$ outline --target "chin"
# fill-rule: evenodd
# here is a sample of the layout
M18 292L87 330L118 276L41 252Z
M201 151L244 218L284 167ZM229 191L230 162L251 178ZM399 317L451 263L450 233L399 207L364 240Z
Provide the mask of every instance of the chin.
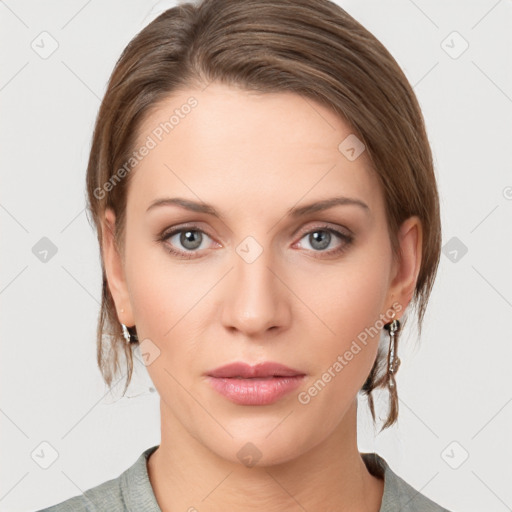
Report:
M278 465L286 463L294 459L302 452L301 447L306 451L316 443L310 439L311 446L305 447L304 428L302 427L300 432L295 432L282 428L282 426L276 427L285 415L278 421L257 422L259 423L248 428L235 428L227 425L227 429L234 437L223 436L223 440L218 442L210 437L205 446L220 457L230 462L236 463L249 468L256 466L261 467Z

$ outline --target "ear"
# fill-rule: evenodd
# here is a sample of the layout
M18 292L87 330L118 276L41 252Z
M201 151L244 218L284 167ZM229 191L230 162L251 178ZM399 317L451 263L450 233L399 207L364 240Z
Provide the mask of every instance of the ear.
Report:
M129 327L135 325L127 285L125 278L124 263L115 243L115 213L109 208L107 208L102 224L103 260L109 289L114 301L119 321Z
M396 318L400 318L412 299L416 285L422 259L422 243L423 233L421 221L418 216L412 216L404 221L401 226L398 235L399 244L401 249L401 260L394 263L394 276L390 284L389 295L390 295L389 304L397 302L402 306L401 314L398 314Z

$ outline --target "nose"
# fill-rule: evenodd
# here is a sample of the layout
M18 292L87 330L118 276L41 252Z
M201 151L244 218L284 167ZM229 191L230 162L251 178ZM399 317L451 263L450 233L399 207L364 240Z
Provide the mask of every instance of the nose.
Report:
M222 313L222 322L226 329L239 332L249 337L255 337L268 336L271 331L275 334L286 327L290 319L290 309L287 300L286 287L283 283L285 277L280 275L279 267L271 260L270 251L264 250L254 261L250 262L237 254L234 255L234 267L227 277Z

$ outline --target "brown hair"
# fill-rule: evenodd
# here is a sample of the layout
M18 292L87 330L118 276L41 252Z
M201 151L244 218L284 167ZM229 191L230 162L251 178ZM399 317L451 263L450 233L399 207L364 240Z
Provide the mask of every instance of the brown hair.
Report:
M404 220L416 214L421 221L423 230L422 262L411 304L417 307L419 333L439 262L441 241L439 201L432 157L421 110L411 86L394 58L373 35L339 6L328 0L205 0L198 3L183 3L164 12L137 34L123 51L113 71L97 117L87 171L88 208L95 224L100 248L103 277L102 302L97 331L97 361L105 382L110 386L119 368L119 357L124 354L127 370L126 392L133 372L132 345L125 343L105 274L102 243L102 221L106 209L111 208L116 216L115 236L119 251L123 254L127 191L133 171L119 172L132 155L141 123L170 93L190 87L202 88L213 81L262 93L268 92L291 91L329 107L350 125L354 133L364 143L372 168L379 180L384 195L388 226L394 258L399 258L398 230ZM376 422L371 391L388 383L384 352L380 351L361 391L367 395L372 417ZM393 425L399 415L396 392L391 394L390 413L383 428Z

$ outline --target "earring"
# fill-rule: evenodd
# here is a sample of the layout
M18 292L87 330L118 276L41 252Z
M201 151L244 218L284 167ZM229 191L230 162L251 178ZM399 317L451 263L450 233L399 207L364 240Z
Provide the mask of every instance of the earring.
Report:
M125 338L127 344L131 343L135 343L138 342L138 338L137 334L131 334L125 324L121 323L124 338Z
M394 318L397 313L393 310L391 315L392 321L383 326L389 333L390 338L387 362L387 373L381 371L383 359L380 351L367 379L361 389L368 396L368 403L374 423L376 419L373 396L372 395L373 390L380 387L387 386L389 392L390 406L388 416L380 431L389 427L396 421L398 416L399 402L395 379L395 375L400 365L400 360L397 354L398 333L401 327L400 321Z
M399 320L394 318L396 314L393 310L392 322L385 324L384 328L389 331L390 343L389 341L388 360L388 366L389 386L392 388L396 388L395 375L399 368L401 362L397 354L398 335L401 325Z

